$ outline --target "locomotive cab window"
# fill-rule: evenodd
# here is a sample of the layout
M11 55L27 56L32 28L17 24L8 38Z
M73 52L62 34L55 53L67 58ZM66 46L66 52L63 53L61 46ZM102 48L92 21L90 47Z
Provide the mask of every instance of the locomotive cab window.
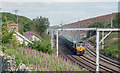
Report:
M77 44L77 47L80 47L80 44Z
M82 47L85 47L84 43L83 45L82 43Z

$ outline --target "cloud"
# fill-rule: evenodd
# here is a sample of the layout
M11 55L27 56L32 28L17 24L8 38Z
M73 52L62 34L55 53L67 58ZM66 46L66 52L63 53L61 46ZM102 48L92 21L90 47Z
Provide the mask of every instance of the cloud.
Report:
M120 0L0 0L0 2L118 2Z
M113 13L111 12L116 12L118 8L118 3L116 2L61 2L63 3L59 2L1 2L2 6L2 11L6 11L9 12L14 13L15 8L16 9L19 10L18 14L24 16L28 17L32 19L38 17L36 16L41 16L49 18L51 25L57 25L61 23L62 21L64 25L65 24L71 23L76 21L85 19L97 16L99 15L99 16L104 14Z

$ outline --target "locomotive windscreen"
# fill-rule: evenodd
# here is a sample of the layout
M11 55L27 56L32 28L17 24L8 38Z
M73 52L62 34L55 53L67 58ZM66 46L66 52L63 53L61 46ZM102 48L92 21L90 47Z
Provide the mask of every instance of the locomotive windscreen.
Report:
M77 44L77 47L80 47L80 44Z
M85 47L84 43L83 45L82 43L82 47Z

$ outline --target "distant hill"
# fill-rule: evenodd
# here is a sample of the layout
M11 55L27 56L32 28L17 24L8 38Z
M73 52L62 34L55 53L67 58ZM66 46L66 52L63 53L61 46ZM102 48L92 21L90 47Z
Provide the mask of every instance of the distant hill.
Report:
M5 22L5 20L4 16L6 16L8 21L11 21L16 22L16 15L14 14L9 13L5 12L2 12L2 21ZM23 26L31 21L32 21L32 20L26 17L22 16L18 16L19 20L18 19L18 24L21 26Z
M102 15L104 16L99 16L92 18L87 19L80 21L75 22L68 24L63 25L63 27L68 28L74 28L75 26L75 28L79 27L86 28L90 25L96 22L104 22L108 24L110 24L111 20L111 17L115 18L113 17L115 17L117 13L111 13L113 14Z

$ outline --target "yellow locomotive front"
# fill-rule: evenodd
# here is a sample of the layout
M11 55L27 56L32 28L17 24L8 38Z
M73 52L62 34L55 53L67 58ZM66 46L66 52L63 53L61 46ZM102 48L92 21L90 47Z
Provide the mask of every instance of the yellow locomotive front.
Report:
M75 48L76 46L76 54L79 55L83 55L85 51L85 43L81 42L77 43L76 42Z

